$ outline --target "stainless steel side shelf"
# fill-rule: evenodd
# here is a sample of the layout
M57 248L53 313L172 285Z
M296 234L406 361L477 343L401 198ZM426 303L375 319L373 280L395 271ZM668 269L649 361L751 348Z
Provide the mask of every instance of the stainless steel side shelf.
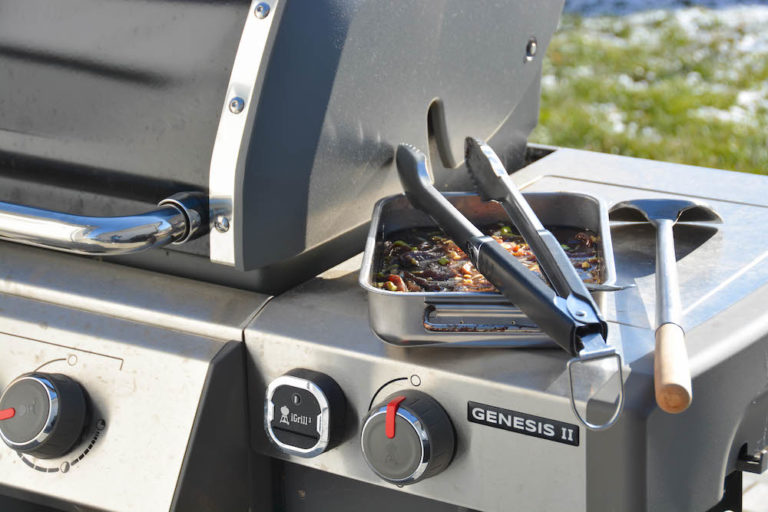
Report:
M75 215L4 202L0 202L0 239L81 255L117 255L134 253L171 244L180 244L206 234L209 228L207 196L197 193L179 193L161 201L156 209L136 215L117 217L92 217Z

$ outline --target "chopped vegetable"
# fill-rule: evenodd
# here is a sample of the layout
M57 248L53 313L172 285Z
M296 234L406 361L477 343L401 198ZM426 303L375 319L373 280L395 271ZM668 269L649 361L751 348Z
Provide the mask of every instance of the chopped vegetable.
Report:
M381 264L374 279L375 286L392 291L406 292L435 291L490 292L497 291L477 270L463 251L448 237L433 228L413 228L392 233L382 245ZM602 274L602 260L599 253L599 237L590 231L567 228L550 228L584 282L600 282ZM509 226L498 223L480 228L483 232L493 238L531 270L540 274L537 258L523 238L513 232Z
M405 283L402 278L398 275L390 275L388 278L388 282L395 285L396 290L391 291L400 291L404 292L409 290L408 289Z

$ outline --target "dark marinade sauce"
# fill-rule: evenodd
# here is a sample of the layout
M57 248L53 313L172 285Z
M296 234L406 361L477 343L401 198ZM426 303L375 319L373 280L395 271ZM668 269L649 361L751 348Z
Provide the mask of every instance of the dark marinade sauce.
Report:
M498 291L474 267L464 252L439 228L410 228L391 233L381 245L377 271L373 279L376 287L391 291L410 292L491 292ZM599 236L593 231L568 227L547 227L558 240L584 282L597 283L601 281L603 262L598 250ZM529 246L509 225L498 223L479 227L484 234L491 236L528 268L542 275L537 260Z

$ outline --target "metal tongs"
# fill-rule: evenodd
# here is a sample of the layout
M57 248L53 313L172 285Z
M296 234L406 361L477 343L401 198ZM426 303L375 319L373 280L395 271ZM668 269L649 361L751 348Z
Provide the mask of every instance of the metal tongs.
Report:
M396 161L401 183L410 202L431 216L442 229L464 250L480 273L559 345L574 357L567 362L571 408L581 423L591 430L605 430L615 424L624 407L624 388L621 357L614 348L606 343L607 326L592 298L556 239L541 223L512 181L500 160L490 147L478 139L466 138L466 164L482 198L500 202L523 237L531 247L547 280L551 283L552 289L492 238L485 235L451 204L433 185L425 155L413 146L402 144L397 148ZM575 404L572 368L574 364L615 357L618 366L620 386L619 401L612 417L604 424L591 424L578 411Z

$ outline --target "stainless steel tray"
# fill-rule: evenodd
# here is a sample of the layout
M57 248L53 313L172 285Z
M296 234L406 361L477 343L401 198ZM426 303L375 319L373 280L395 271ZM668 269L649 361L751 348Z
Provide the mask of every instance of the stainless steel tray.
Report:
M387 343L402 346L420 346L440 344L456 346L555 347L554 343L518 309L498 293L458 292L393 292L374 287L372 278L378 265L381 244L389 233L406 228L436 226L429 216L413 207L403 194L383 198L375 206L359 279L360 285L368 292L369 314L371 328L377 336ZM599 198L585 194L561 192L557 193L529 193L524 195L536 214L545 226L564 226L589 229L600 234L600 251L604 261L600 284L614 285L616 277L608 218L607 207ZM476 194L450 193L445 197L476 225L508 220L507 214L497 202L483 202ZM605 292L592 292L597 304L602 307Z

